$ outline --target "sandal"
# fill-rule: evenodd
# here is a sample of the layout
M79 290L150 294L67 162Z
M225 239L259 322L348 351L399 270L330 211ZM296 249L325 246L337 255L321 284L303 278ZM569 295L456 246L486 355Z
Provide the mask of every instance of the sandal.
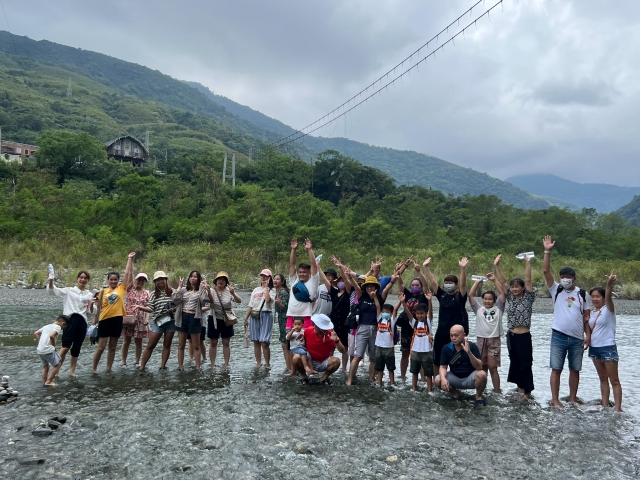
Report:
M309 385L309 379L307 378L302 378L300 381L301 384L304 385Z
M486 400L484 399L476 399L475 401L475 405L480 406L486 406Z
M139 362L137 362L134 364L134 368L139 368Z
M124 369L127 368L127 364L122 364L121 367L122 368Z

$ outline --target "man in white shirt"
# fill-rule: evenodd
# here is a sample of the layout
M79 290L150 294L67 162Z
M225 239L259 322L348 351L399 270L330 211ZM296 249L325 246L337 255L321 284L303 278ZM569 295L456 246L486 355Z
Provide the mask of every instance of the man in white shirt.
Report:
M312 248L312 243L310 239L305 239L304 247L307 252L309 260L309 264L305 263L301 263L296 267L296 251L298 247L297 237L291 240L291 247L289 271L289 280L291 288L287 313L287 319L286 328L289 329L293 328L293 321L294 317L303 317L304 328L308 328L314 325L311 320L312 310L312 303L319 286L319 278L317 264Z
M560 284L555 281L550 268L550 255L555 243L549 235L543 239L544 252L543 271L545 279L554 303L554 313L552 325L552 333L550 353L550 366L552 370L550 380L553 407L562 408L559 399L560 380L566 357L568 358L569 370L569 402L576 402L582 359L584 350L588 348L591 338L591 330L589 326L590 311L591 307L590 297L586 292L575 285L576 277L576 271L569 267L565 267L560 270Z

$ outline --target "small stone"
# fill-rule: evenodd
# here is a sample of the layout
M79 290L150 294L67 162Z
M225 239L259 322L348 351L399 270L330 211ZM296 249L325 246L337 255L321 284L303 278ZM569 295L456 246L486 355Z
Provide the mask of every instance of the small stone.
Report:
M48 423L49 428L56 430L62 425L61 423L54 420L49 420Z
M2 377L2 382L4 383L8 383L10 378L10 377L5 375L5 376Z
M216 449L216 447L208 443L205 443L203 447L204 449L208 450L212 450Z
M94 429L98 429L98 425L95 423L87 420L83 420L81 423L81 426L85 428Z
M50 435L54 432L53 431L47 428L38 428L33 431L32 430L32 435L40 437L45 437Z
M14 397L18 397L19 395L18 391L12 391L11 394Z
M7 401L8 397L9 399L8 395L4 394L6 395L0 395L0 401Z
M11 397L10 397L5 401L8 403L15 402L17 399L17 397L13 396Z
M9 391L8 393L8 390L4 389L2 390L0 390L0 395L8 395Z
M18 461L22 465L37 465L44 464L46 460L42 458L34 457L30 457L28 458L24 458Z
M192 466L190 465L186 465L182 467L182 472L187 471L192 469Z
M394 462L398 461L398 456L396 455L390 455L392 456L388 456L386 459L387 462Z
M313 451L307 447L302 445L295 445L292 450L297 454L312 455L313 455Z

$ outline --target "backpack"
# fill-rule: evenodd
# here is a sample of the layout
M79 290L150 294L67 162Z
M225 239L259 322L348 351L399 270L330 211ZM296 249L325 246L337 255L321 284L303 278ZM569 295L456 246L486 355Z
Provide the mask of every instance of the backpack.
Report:
M355 303L357 304L352 305L350 309L349 315L347 317L345 321L345 326L348 326L349 329L358 329L360 310L360 303Z
M578 287L576 288L580 289L578 291L579 296L582 298L581 309L580 307L581 313L584 313L583 308L583 306L586 302L586 291ZM558 285L557 291L553 303L555 309L555 306L559 293L566 289L561 285Z
M292 287L291 291L299 302L307 303L311 303L312 301L310 294L306 286L303 282L299 281Z

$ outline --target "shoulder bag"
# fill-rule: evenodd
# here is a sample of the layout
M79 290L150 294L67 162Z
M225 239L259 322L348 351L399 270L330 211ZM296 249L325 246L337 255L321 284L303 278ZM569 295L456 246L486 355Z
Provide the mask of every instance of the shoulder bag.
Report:
M250 316L254 319L260 319L260 314L264 306L265 300L263 299L262 303L259 310L256 312L253 308L251 311Z
M219 301L225 317L225 325L227 326L231 326L236 324L238 320L234 313L230 310L229 312L225 309L220 296L214 286L213 290L215 291Z

